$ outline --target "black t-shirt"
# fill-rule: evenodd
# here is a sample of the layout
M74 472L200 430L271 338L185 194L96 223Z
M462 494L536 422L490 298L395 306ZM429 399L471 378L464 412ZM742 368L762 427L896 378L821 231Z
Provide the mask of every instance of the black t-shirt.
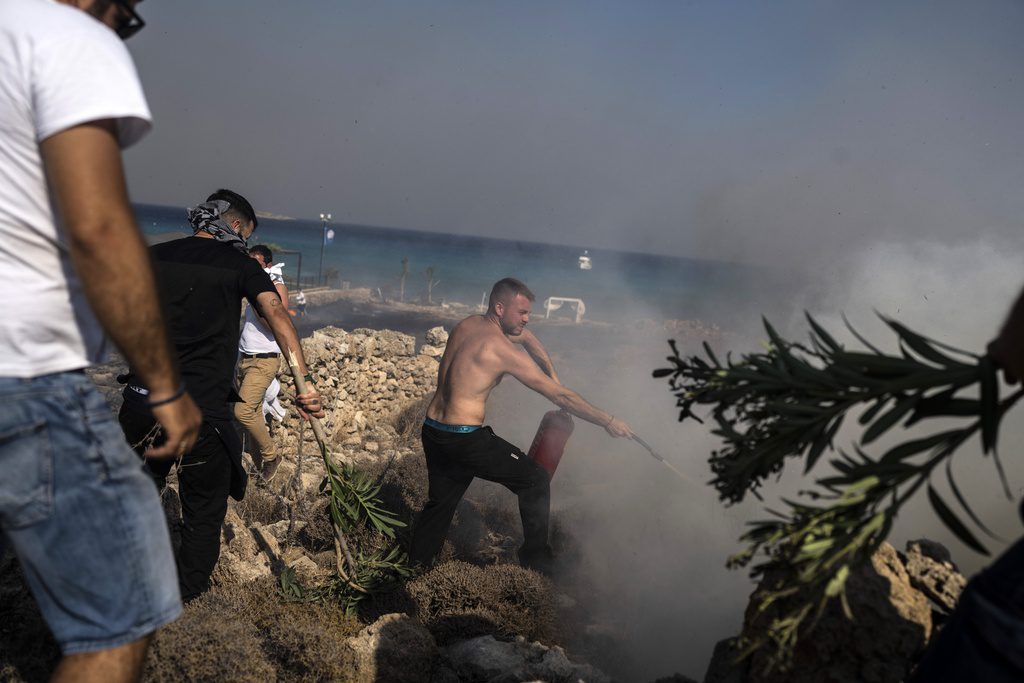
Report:
M206 416L230 420L231 412L227 404L236 396L232 386L238 350L242 297L254 306L259 293L277 292L269 277L256 260L228 245L211 239L190 237L156 245L151 248L158 288L171 340L177 351L181 375L189 393Z

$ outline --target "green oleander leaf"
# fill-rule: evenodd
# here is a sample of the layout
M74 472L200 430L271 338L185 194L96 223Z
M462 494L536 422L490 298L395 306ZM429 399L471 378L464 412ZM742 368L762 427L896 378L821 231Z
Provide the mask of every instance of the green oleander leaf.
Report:
M893 426L913 409L916 403L916 398L911 396L898 401L894 407L879 417L866 429L861 438L861 443L866 445L873 441Z
M748 652L767 647L771 666L782 665L803 631L820 615L827 601L838 598L848 614L844 588L849 571L868 559L890 532L900 508L923 488L938 518L968 547L984 554L986 550L960 516L991 536L955 482L950 465L952 455L978 432L985 452L990 452L1005 489L1005 477L996 451L999 424L1006 411L1024 397L1024 388L1001 402L995 369L988 360L922 336L896 321L884 319L900 346L896 355L883 352L856 331L844 316L844 323L867 350L846 349L808 313L810 344L786 341L766 318L763 322L768 338L763 350L737 356L727 352L724 367L706 341L703 354L715 367L696 357L670 357L671 370L662 373L676 398L681 420L697 418L693 410L702 406L713 418L712 432L721 442L710 455L711 484L726 505L742 502L748 494L760 499L762 486L783 474L790 461L801 461L805 474L813 470L827 450L838 449L838 456L827 459L832 471L814 475L814 485L802 487L796 499L784 499L778 509L768 510L773 519L750 523L741 538L744 548L728 558L729 567L746 567L754 580L774 577L770 589L759 598L758 610L774 604L779 610L764 639L747 645ZM935 468L944 464L950 489L963 513L953 511L930 484ZM901 427L930 424L928 418L943 419L943 432L905 434ZM865 451L885 434L893 442L879 458ZM844 422L858 430L848 434L850 449L835 443Z
M998 432L999 416L999 387L995 364L988 355L980 360L981 380L980 396L981 404L981 434L983 450L986 454L995 448Z
M964 544L983 555L990 555L987 550L941 499L930 484L927 489L929 501L937 514L949 530L955 534Z

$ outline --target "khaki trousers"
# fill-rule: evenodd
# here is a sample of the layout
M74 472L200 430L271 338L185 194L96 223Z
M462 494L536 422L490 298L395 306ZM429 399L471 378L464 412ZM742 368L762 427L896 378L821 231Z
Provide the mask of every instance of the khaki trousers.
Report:
M238 367L240 382L238 393L242 400L234 405L234 416L244 427L252 443L248 449L258 467L261 461L271 461L277 458L276 448L267 428L262 409L262 405L266 390L276 376L280 366L280 355L272 358L241 358Z

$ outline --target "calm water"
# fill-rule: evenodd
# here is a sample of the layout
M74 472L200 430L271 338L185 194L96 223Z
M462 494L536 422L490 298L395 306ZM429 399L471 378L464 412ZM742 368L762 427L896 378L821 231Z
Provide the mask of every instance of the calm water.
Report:
M581 298L586 304L586 318L615 321L647 317L721 320L730 300L755 294L776 275L767 270L708 261L589 248L593 269L580 270L579 257L585 248L346 224L328 223L336 234L332 243L323 248L323 270L336 269L339 279L355 287L379 288L388 298L397 298L403 257L410 259L404 299L417 302L426 295L426 268L434 268L433 300L476 304L496 280L509 275L527 283L538 297L538 310L547 296ZM261 219L252 243L265 243L301 252L301 277L305 284L316 282L320 263L322 239L321 223L315 221ZM182 208L142 204L134 206L141 228L147 233L190 232ZM295 254L275 255L275 261L284 262L287 279L294 280L299 274L299 257Z

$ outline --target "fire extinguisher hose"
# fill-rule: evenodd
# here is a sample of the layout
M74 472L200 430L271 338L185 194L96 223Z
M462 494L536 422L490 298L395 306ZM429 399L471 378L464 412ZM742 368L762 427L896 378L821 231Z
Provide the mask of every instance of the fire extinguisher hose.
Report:
M693 480L659 454L646 442L642 438L635 434L631 438L648 451L649 454L657 460L661 462L678 476L685 481L692 484L697 485Z

